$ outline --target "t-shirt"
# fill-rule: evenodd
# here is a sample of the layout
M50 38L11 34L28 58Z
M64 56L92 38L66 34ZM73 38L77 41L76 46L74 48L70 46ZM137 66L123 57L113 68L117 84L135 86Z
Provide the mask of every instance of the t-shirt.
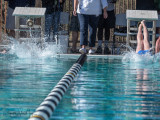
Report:
M156 10L156 6L155 5L154 0L136 0L136 9L139 10Z
M98 15L102 14L102 9L108 6L108 4L107 0L77 0L79 1L78 4L77 9L77 13L89 15L94 15L98 16Z

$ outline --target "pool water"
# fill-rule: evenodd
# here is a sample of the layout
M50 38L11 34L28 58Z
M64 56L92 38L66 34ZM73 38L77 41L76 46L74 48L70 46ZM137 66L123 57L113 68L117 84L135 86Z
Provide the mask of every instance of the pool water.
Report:
M35 111L36 107L40 104L47 95L53 88L61 78L68 70L72 65L75 60L70 59L70 60L59 59L57 58L35 59L20 59L14 56L3 55L1 56L0 57L0 120L27 120L31 114Z
M50 120L119 120L129 120L156 119L160 119L160 62L148 63L137 63L123 62L122 58L112 57L106 57L100 58L88 57L88 58L75 80L74 82L73 82L54 112ZM72 65L76 61L77 57L53 57L40 59L24 58L18 58L13 56L1 55L0 58L0 120L26 120L35 110L53 88L68 70Z

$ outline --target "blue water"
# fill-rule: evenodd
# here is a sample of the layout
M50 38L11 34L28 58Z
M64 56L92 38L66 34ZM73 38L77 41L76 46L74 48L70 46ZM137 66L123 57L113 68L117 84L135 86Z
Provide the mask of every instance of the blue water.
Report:
M53 88L61 78L68 70L72 65L75 60L64 60L56 58L36 59L20 59L16 57L12 56L5 55L1 55L0 58L0 120L27 120L31 114L35 111L36 107L40 104L47 95Z
M129 62L125 60L125 62L120 58L115 57L93 58L88 58L75 80L71 85L69 90L67 91L59 105L58 105L51 118L51 120L134 120L141 120L160 119L160 62ZM18 58L13 56L1 55L0 58L0 120L26 120L31 115L52 89L68 70L72 65L76 61L77 57L68 58L62 57L52 57L40 59L26 58Z

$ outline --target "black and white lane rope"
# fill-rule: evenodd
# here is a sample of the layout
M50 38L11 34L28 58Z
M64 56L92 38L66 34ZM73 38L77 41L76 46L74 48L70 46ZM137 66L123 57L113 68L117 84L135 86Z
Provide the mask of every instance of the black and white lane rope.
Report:
M58 83L48 95L44 100L39 106L36 110L31 116L29 119L30 120L49 120L49 119L51 116L53 112L56 108L56 107L59 103L65 93L69 87L71 83L77 75L84 63L87 57L87 55L86 54L82 54L76 62L68 71L62 78Z

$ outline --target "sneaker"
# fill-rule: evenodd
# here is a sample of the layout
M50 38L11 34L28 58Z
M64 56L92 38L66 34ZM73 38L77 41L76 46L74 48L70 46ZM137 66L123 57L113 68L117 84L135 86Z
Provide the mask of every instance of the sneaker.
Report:
M90 54L94 54L96 52L94 50L90 49L88 53Z
M101 54L102 54L102 47L100 46L99 45L96 51L96 53Z
M81 54L85 54L87 52L85 48L80 48L79 51Z
M104 54L111 54L111 53L108 47L106 46L104 49Z

